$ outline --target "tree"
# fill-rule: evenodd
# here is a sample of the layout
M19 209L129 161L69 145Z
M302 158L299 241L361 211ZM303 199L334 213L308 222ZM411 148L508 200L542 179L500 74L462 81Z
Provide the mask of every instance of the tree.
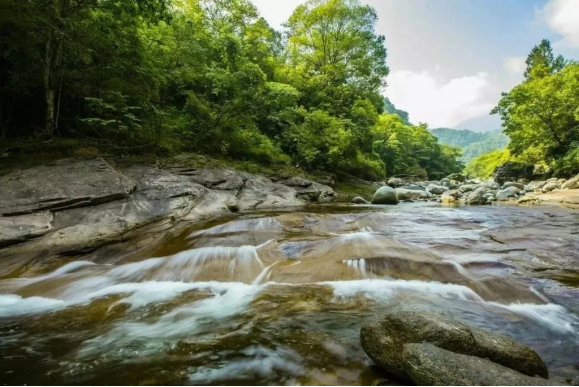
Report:
M525 79L529 80L537 78L542 78L559 71L563 69L566 63L565 59L560 55L555 58L552 49L551 45L549 40L543 39L540 43L532 49L525 62L527 66L524 75Z

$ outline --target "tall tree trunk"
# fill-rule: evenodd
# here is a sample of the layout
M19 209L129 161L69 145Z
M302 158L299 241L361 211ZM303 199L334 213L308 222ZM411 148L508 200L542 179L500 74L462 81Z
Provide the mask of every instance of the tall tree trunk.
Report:
M54 41L53 42L54 33L51 27L49 25L45 50L44 67L44 75L43 79L44 83L45 99L45 132L51 136L53 135L54 112L54 91L52 79L53 51Z

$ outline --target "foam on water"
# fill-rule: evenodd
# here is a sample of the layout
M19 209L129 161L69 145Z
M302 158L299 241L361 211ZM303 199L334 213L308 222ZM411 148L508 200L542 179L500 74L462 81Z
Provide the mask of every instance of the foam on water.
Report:
M468 287L452 284L444 284L436 282L411 281L401 280L365 279L367 280L349 281L323 282L319 284L331 286L336 296L346 298L361 294L368 298L378 301L391 297L397 291L411 291L438 295L450 298L457 298L462 300L483 301L481 297Z
M554 304L539 305L535 304L515 304L505 305L493 302L487 303L498 308L502 308L527 318L546 328L559 333L572 334L579 340L579 319L562 306Z
M165 345L165 340L213 331L216 325L230 317L246 311L249 304L264 287L237 283L208 282L188 283L171 283L143 284L138 285L153 285L158 287L150 291L144 286L130 297L118 302L133 301L143 305L144 303L157 302L174 297L175 293L181 293L188 290L203 290L211 293L211 297L177 308L162 316L156 321L151 323L141 322L123 322L118 324L111 330L105 334L85 342L80 352L81 356L93 354L97 352L119 349L135 341L146 340L149 348L154 352ZM165 297L161 300L157 293L162 293ZM128 290L121 287L117 291Z
M283 348L277 348L273 350L261 347L251 347L241 352L242 359L230 361L218 368L200 367L193 369L188 380L195 384L207 384L230 380L232 379L232 374L235 379L252 379L256 377L266 379L273 376L277 373L294 376L302 375L304 372L303 366L296 360L300 356L293 351Z
M22 298L21 296L10 294L5 295L0 295L0 317L17 316L46 312L65 308L67 305L65 301L41 297L34 297Z

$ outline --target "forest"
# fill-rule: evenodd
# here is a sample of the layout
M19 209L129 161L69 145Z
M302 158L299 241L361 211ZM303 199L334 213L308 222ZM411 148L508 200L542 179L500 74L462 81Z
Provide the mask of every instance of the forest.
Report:
M373 9L354 0L311 0L296 9L280 32L272 29L248 0L144 0L139 2L115 0L3 0L0 15L0 134L3 139L71 138L89 140L110 152L172 154L179 152L195 152L269 164L291 164L307 170L341 172L369 179L380 179L387 175L406 174L437 177L458 171L463 167L456 160L457 150L438 143L423 124L415 126L386 112L382 94L388 73L385 38L375 33L377 17Z
M376 10L355 0L311 0L297 7L280 31L272 29L249 0L144 0L139 2L116 0L2 0L0 14L0 136L3 141L35 141L55 138L88 141L111 153L148 153L163 155L191 152L273 165L292 165L307 171L326 171L374 180L397 175L437 178L462 170L463 164L484 153L503 148L509 140L502 134L463 152L455 146L467 147L459 141L439 141L424 123L411 125L407 114L382 95L387 88L388 65L385 37L376 34ZM503 96L493 113L502 116L504 133L510 137L510 158L532 163L550 165L556 173L568 175L579 171L579 64L554 56L549 41L542 41L529 55L524 82Z

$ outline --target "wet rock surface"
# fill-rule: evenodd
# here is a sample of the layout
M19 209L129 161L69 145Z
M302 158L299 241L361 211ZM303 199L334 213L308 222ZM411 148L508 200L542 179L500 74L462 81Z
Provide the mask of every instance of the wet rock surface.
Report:
M380 321L363 326L360 334L362 347L371 359L380 367L388 372L404 378L409 376L405 357L403 353L405 344L428 342L446 350L465 355L475 356L486 359L531 376L537 375L547 378L548 374L547 368L537 353L529 348L508 337L491 333L482 329L473 328L437 314L432 314L409 312L398 312L385 315Z
M567 385L536 377L528 376L480 357L465 355L442 349L432 344L425 343L423 344L405 344L403 350L404 366L412 381L419 385L448 386L454 385L475 386L479 385L516 386L538 386Z
M136 189L137 183L133 180L117 171L101 158L89 158L85 159L67 159L58 161L48 165L13 172L0 178L0 215L6 216L26 214L49 209L54 210L94 205L124 198Z
M264 177L233 170L206 169L198 170L176 167L164 170L149 166L129 166L118 170L101 158L63 159L51 164L11 173L0 178L0 214L0 248L0 257L5 257L4 275L14 267L49 256L85 254L105 245L136 237L133 232L147 225L162 223L164 230L173 227L181 220L194 221L244 210L267 209L302 206L310 202L329 202L334 200L334 191L329 187L301 178L288 179L282 183L275 183Z

